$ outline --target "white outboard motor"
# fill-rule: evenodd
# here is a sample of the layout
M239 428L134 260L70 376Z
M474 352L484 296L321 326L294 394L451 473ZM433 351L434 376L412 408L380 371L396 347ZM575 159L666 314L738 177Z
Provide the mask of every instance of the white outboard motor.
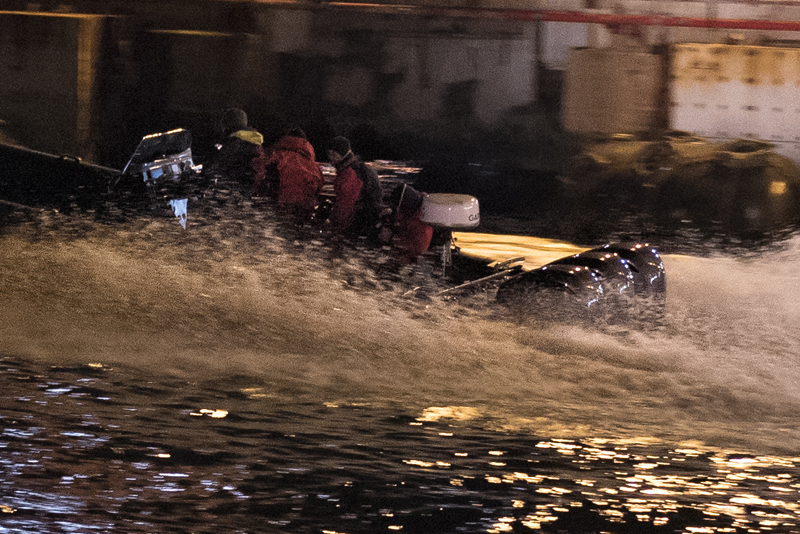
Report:
M452 230L459 230L473 229L480 225L479 202L474 196L462 194L432 193L425 195L422 205L421 221L430 225L437 231L444 234L443 238L436 241L435 246L441 246L441 259L445 271L452 265Z

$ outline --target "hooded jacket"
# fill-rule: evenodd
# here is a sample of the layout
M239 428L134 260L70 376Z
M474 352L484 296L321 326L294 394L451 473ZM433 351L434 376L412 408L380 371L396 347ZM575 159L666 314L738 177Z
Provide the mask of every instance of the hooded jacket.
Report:
M430 246L434 228L421 220L424 195L409 186L403 185L393 191L391 203L394 207L396 219L396 225L393 245L404 263L416 262L417 257L427 252Z
M263 141L263 136L253 128L247 127L233 132L223 140L222 145L212 166L212 171L221 174L227 179L237 181L242 184L244 193L253 194L255 184L265 180L267 155L262 145Z
M286 136L277 141L273 147L267 164L276 166L278 180L277 189L277 199L280 204L294 208L308 216L313 212L324 181L320 166L316 161L314 148L307 140L300 137Z
M352 236L365 236L371 239L376 237L379 229L382 194L381 186L376 173L357 157L350 154L336 166L337 173L334 185L335 199L330 218L334 230L340 233Z

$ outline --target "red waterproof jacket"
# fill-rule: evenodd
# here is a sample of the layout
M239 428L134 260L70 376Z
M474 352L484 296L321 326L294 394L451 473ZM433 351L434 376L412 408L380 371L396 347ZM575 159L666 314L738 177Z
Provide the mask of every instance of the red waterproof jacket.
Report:
M355 170L351 166L347 166L338 169L334 184L335 199L330 216L330 221L333 228L337 233L345 233L353 223L354 219L356 203L359 197L362 185L362 181L358 176Z
M415 262L417 257L427 252L431 242L433 234L433 227L421 221L422 210L420 209L413 213L406 215L401 214L398 220L397 228L394 237L394 245L401 259L405 262Z
M396 187L391 196L390 202L394 207L395 219L393 246L401 260L406 263L415 262L417 257L427 252L430 246L433 234L433 227L422 221L422 211L425 195L417 191L413 187L406 185Z
M309 214L313 212L324 181L321 169L315 158L315 152L312 145L305 139L299 137L285 136L276 142L272 149L268 164L276 164L279 181L277 199L280 204L295 208Z
M337 173L334 184L334 191L336 195L330 218L334 231L350 237L363 236L373 243L377 241L380 230L380 217L383 196L382 189L377 173L357 157L351 153L336 165Z

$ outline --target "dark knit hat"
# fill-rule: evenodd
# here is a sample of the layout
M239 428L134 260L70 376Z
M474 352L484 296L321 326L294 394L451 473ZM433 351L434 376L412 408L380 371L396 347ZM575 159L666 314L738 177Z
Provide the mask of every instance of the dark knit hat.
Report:
M295 127L290 129L287 135L293 137L304 139L308 139L305 133L301 128Z
M238 108L231 108L224 111L221 121L221 126L224 132L234 132L246 128L248 124L247 114L242 110Z
M348 139L342 136L337 136L330 141L328 145L328 149L333 151L337 153L341 156L345 156L351 151L351 147L350 143Z

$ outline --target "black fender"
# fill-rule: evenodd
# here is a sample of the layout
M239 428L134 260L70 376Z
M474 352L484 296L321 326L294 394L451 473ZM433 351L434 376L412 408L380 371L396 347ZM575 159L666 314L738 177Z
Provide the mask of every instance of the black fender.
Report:
M609 244L559 259L539 268L513 276L501 283L496 294L496 302L524 315L534 314L554 319L603 319L616 322L638 321L646 325L659 325L663 319L666 289L666 277L663 263L657 249L645 243L623 242Z

